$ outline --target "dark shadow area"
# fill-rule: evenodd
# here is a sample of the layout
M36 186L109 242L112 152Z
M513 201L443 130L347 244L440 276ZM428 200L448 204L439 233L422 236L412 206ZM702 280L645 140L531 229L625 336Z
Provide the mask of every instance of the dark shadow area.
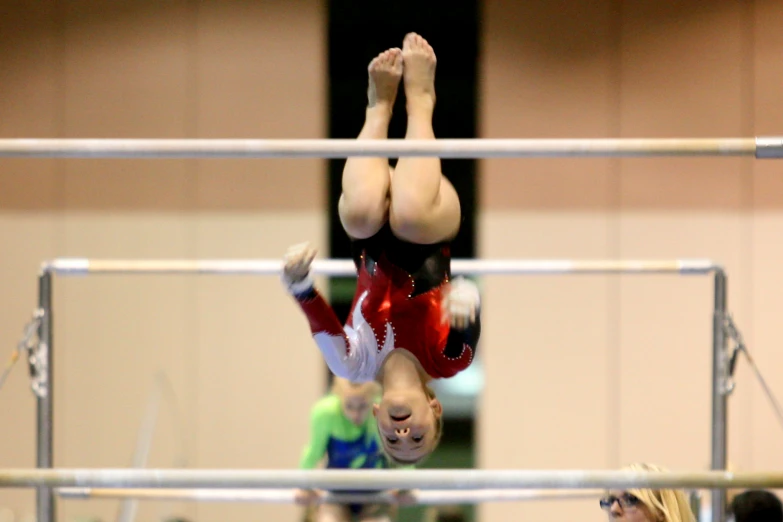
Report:
M391 47L401 47L406 32L416 31L425 37L434 48L438 59L436 80L437 102L433 125L437 138L476 138L478 38L478 4L474 0L455 4L440 0L422 6L408 0L392 4L360 2L356 0L334 0L329 3L329 83L329 138L355 138L362 126L367 102L367 66L374 56ZM462 204L463 222L460 232L453 245L453 257L471 257L474 251L475 168L476 160L444 160L442 164L444 173L455 186ZM344 160L332 160L329 167L330 177L329 209L334 229L330 239L331 257L348 257L350 248L348 239L341 229L337 215L337 202L340 192L341 176ZM389 133L390 138L404 138L406 122L404 93L400 90Z

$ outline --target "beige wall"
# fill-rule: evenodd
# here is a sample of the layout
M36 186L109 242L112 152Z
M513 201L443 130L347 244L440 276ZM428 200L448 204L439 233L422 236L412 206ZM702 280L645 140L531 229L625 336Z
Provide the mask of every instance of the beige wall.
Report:
M710 461L711 283L710 278L624 277L489 278L485 281L484 358L487 384L479 412L479 464L484 468L615 468L633 461L652 461L672 468L707 469ZM606 1L600 2L487 2L484 11L482 74L481 137L722 137L779 134L783 107L778 98L783 70L779 60L783 41L775 22L783 17L780 3L728 1L671 3ZM729 304L757 361L779 396L783 391L778 375L783 359L778 344L783 229L781 163L735 159L685 159L563 160L485 160L481 170L480 256L484 257L567 258L711 258L725 265L730 277ZM730 460L736 469L773 469L783 464L779 425L744 360L737 375L738 388L730 400ZM595 500L484 506L482 519L603 520Z
M97 467L128 466L156 372L164 371L174 386L177 415L163 403L149 466L187 465L195 467L293 468L306 433L306 411L323 386L323 370L298 313L272 278L104 277L56 280L56 465ZM7 1L0 22L0 137L323 137L325 133L325 7L313 0L291 9L286 2L123 2L116 4L48 1L27 6ZM641 459L676 468L709 467L710 280L667 277L511 277L486 279L483 347L487 384L479 412L479 458L482 468L612 468ZM782 36L776 25L783 11L776 2L720 1L703 10L696 1L663 8L656 2L508 2L485 3L480 112L482 137L729 136L779 134ZM481 173L480 256L485 257L562 258L710 257L726 265L730 275L730 306L776 393L783 394L775 372L783 362L778 346L783 224L780 163L730 159L590 160L485 160ZM35 304L35 272L41 260L57 256L136 257L279 257L289 242L307 239L326 245L324 162L305 160L132 161L128 160L7 160L0 160L0 343L9 353ZM745 363L741 365L730 411L731 460L737 468L754 470L781 467L778 424ZM3 466L34 466L34 402L23 365L17 366L0 395L5 424L0 451ZM295 507L148 504L141 507L139 521L181 512L202 521L244 518L295 520ZM483 506L483 520L524 515L536 520L603 519L594 501ZM117 502L63 502L65 520L88 515L114 517ZM0 503L20 515L33 511L31 492L0 490Z
M323 388L323 368L301 316L273 278L229 277L113 277L55 279L56 466L128 467L156 373L163 370L171 382L176 400L163 402L148 466L169 467L185 464L192 467L294 468L306 436L307 411ZM39 2L28 6L6 1L0 21L0 86L0 135L4 137L257 137L316 138L325 137L325 8L319 0L306 1L293 10L287 2L224 1L199 4L184 2ZM8 355L36 303L36 269L42 260L57 256L152 258L279 258L292 241L310 240L326 246L325 162L314 160L1 160L0 165L0 288L0 344ZM0 459L4 466L34 467L34 402L23 363L18 365L0 394L4 423ZM150 504L141 505L138 520L159 520L166 515L183 514L202 521L235 519L296 520L300 513L292 506ZM114 519L117 501L63 502L63 521L91 515ZM1 490L0 505L13 509L18 517L33 511L32 492Z

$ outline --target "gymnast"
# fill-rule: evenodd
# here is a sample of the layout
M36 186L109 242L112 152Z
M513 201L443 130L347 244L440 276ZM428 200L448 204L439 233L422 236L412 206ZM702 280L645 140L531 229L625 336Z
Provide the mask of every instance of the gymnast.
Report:
M677 489L627 489L629 490L609 491L600 501L600 507L607 512L610 519L619 522L695 522L695 518L691 509L689 501L684 491ZM669 470L651 464L639 463L630 465L626 469L633 471L650 472L664 472Z
M380 387L374 381L356 384L335 376L330 393L316 402L311 411L310 422L310 436L302 454L299 467L303 469L314 469L326 456L326 468L331 469L364 469L387 468L388 462L380 446L377 428L370 415L371 407L380 394ZM324 503L313 507L312 522L350 521L355 515L362 522L390 520L392 506L386 505L361 504L341 505ZM297 504L310 504L314 502L319 493L302 490L296 493Z
M345 163L342 179L342 192L338 207L342 226L352 241L353 256L358 272L357 289L345 328L315 288L309 270L317 251L308 244L291 246L285 257L283 281L306 315L314 338L331 372L353 382L377 381L383 389L380 403L373 406L384 451L395 464L416 465L435 450L442 434L442 407L428 383L431 379L452 377L469 366L474 359L480 332L480 296L476 284L465 278L450 279L450 243L459 231L461 209L456 190L442 174L440 158L401 157L393 170L385 158L350 157ZM435 139L432 123L435 100L434 84L436 60L432 47L421 36L412 33L405 36L402 48L388 49L369 63L368 107L359 140L386 139L399 83L403 78L408 120L406 139Z

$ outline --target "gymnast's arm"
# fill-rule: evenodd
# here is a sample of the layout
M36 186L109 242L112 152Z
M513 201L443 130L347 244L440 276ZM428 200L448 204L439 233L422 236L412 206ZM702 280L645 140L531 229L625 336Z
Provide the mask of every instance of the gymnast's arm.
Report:
M459 358L465 349L471 349L473 356L471 359L475 359L476 354L481 331L481 324L480 309L476 309L476 314L475 321L463 328L451 327L449 333L444 351L444 355L450 358Z
M307 318L312 335L328 366L334 375L353 381L357 378L358 362L356 354L351 348L350 342L341 324L332 308L325 300L316 288L312 286L307 290L292 294Z
M445 305L451 324L444 351L444 355L452 359L460 358L464 351L469 349L473 355L465 360L465 368L469 365L475 357L481 332L481 300L478 288L472 281L462 278L453 280Z
M353 381L358 379L364 357L353 347L333 309L324 299L315 287L314 282L310 274L310 266L315 256L315 249L306 244L292 246L286 255L282 279L289 292L293 296L308 319L311 332L328 366L334 375Z

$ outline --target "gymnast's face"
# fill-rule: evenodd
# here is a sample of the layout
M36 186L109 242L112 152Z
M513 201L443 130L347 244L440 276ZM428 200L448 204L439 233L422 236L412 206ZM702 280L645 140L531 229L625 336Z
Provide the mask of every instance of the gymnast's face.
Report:
M414 464L432 452L437 433L437 416L442 414L440 402L436 399L429 399L421 389L413 391L389 393L385 393L380 404L374 405L373 412L376 417L380 434L386 451L395 461L404 464Z
M367 393L361 389L343 390L342 399L342 407L343 413L354 425L361 426L365 422L369 414L371 405L371 400Z

